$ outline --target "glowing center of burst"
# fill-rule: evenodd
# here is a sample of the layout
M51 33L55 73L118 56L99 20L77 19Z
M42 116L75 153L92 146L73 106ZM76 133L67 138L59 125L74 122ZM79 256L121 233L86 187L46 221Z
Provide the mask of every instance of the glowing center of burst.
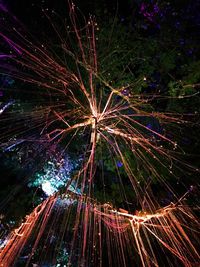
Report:
M90 119L91 121L92 130L91 135L91 143L95 143L97 142L99 138L99 134L97 132L97 127L99 120L99 118L97 117L93 117Z

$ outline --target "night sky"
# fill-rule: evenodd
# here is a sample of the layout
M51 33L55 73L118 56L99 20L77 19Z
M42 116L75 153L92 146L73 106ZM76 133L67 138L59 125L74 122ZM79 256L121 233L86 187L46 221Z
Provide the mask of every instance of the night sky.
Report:
M5 266L61 267L68 266L78 267L181 266L200 266L198 227L199 205L200 132L199 128L200 82L200 1L189 1L185 0L171 1L118 0L74 1L75 7L66 0L4 0L0 0L0 141L0 262Z

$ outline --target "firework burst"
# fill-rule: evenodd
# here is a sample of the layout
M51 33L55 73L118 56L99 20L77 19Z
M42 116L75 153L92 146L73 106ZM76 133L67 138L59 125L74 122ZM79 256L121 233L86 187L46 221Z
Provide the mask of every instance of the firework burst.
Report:
M193 262L199 262L199 256L194 244L190 240L186 228L188 217L196 223L195 218L187 206L183 205L177 196L173 193L176 204L159 209L160 205L150 190L152 181L148 176L152 177L162 184L168 191L173 192L169 184L159 170L163 170L176 179L175 170L181 169L176 163L181 163L177 156L181 151L175 140L171 140L162 128L163 124L186 123L185 115L155 112L151 106L152 99L164 98L158 95L134 94L134 84L130 86L114 87L109 80L105 79L98 60L96 33L98 26L94 18L90 17L83 26L79 26L75 4L69 3L69 9L70 27L66 26L67 32L67 38L63 37L50 18L47 12L43 10L60 42L60 56L48 48L45 44L41 44L22 30L22 26L11 27L14 18L4 9L4 21L10 20L8 24L2 23L0 35L3 42L4 53L0 56L2 72L31 86L25 89L21 88L18 91L21 99L25 98L26 108L21 104L17 105L13 100L6 103L1 110L1 122L4 128L0 136L4 151L25 142L35 142L48 144L47 148L54 146L63 147L62 153L68 153L73 145L77 143L79 156L82 160L79 170L66 185L64 199L68 195L69 187L73 182L81 193L77 196L67 197L74 200L68 204L66 212L61 212L61 207L57 208L56 204L62 197L61 193L56 194L45 201L31 213L20 227L12 232L6 245L2 250L1 255L2 266L11 266L31 239L35 239L31 245L32 249L28 256L26 267L30 264L36 251L46 226L52 225L59 234L56 249L64 242L69 242L68 238L64 239L65 234L71 235L68 261L68 265L81 266L88 266L90 261L92 266L102 266L103 239L102 234L104 229L107 240L108 253L107 258L111 266L128 266L128 256L133 255L130 248L138 255L143 266L159 266L159 261L155 252L155 244L165 249L180 260L184 266L192 266ZM128 183L131 187L142 210L141 214L131 214L125 211L116 211L108 204L98 204L95 200L95 186L98 178L104 184L106 177L102 155L110 159L114 167L114 173L118 178L119 190L123 196L123 201L127 200L123 190L124 183ZM149 124L153 120L159 125L160 130L152 128ZM54 245L52 230L49 229L47 235ZM47 246L51 252L53 248L45 243L41 245L44 250ZM70 230L71 220L74 224L73 235ZM120 253L118 258L114 259L114 250ZM59 219L62 223L61 228L55 226ZM13 111L3 112L12 105ZM55 255L50 259L56 265L56 259ZM71 215L74 213L73 204L76 208L76 216ZM142 169L142 178L137 178Z

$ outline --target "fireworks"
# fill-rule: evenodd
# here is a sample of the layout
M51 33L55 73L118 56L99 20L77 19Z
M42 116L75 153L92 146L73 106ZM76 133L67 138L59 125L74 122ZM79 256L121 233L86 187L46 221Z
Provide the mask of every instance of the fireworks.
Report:
M172 204L161 209L152 214L144 212L133 215L123 210L118 211L113 209L110 205L102 205L87 197L68 192L60 197L56 196L50 197L37 207L34 210L31 214L27 216L22 224L10 234L7 244L3 248L0 254L2 266L12 266L20 255L27 253L27 267L30 262L34 263L34 256L36 252L40 254L38 264L40 264L46 259L42 255L43 251L47 251L46 256L51 255L52 246L58 248L65 244L68 256L67 264L72 266L81 265L101 266L103 263L102 252L102 246L104 246L104 237L108 241L106 246L108 250L104 256L109 258L110 266L116 266L117 263L121 266L128 266L132 253L140 257L142 266L159 266L159 259L157 253L154 249L155 243L160 254L164 248L177 258L186 266L192 266L199 261L199 255L195 246L196 234L188 227L187 223L192 220L190 227L196 227L198 223L188 207L180 203ZM58 259L58 253L57 248L50 257L50 261L55 264ZM117 249L119 254L118 260L113 253L112 249ZM194 237L189 239L189 233ZM76 215L71 211L77 211ZM58 237L55 233L59 233Z
M189 232L193 234L192 229L187 229L187 219L193 220L195 224L188 228L198 227L195 217L187 206L176 196L160 170L176 178L176 171L181 168L176 163L181 164L176 155L182 151L176 141L169 138L164 129L165 124L186 123L185 115L155 112L151 106L151 99L163 98L157 94L147 95L135 93L129 86L115 87L109 80L105 79L98 60L96 33L98 26L94 19L90 18L84 27L79 26L75 5L70 2L69 15L71 26L67 29L68 40L64 39L44 10L45 14L52 24L54 30L61 42L60 47L63 57L53 53L43 44L36 42L19 28L2 24L0 35L3 41L7 46L4 53L0 56L3 73L31 85L29 90L19 89L20 104L25 94L25 102L27 106L21 104L17 106L17 101L12 100L3 105L0 111L2 118L2 125L6 121L11 127L3 131L0 137L3 151L5 152L19 145L36 142L45 144L45 149L49 150L53 147L62 148L62 154L69 153L74 149L78 155L80 168L69 178L63 177L63 168L57 172L47 172L42 185L52 194L56 191L50 189L50 176L58 176L57 183L61 181L65 193L58 192L48 198L33 211L18 228L11 233L7 242L0 255L2 266L13 266L28 249L26 266L34 262L34 255L38 253L39 264L46 260L55 265L59 249L65 244L68 257L67 262L68 266L104 266L103 257L104 245L108 251L105 257L108 261L110 266L127 266L134 254L138 255L142 266L159 266L159 259L154 247L158 246L164 254L166 249L186 267L199 262L199 255L195 247L198 238L194 238L194 243L189 237ZM122 209L117 211L109 204L104 204L95 199L97 182L104 185L109 181L106 176L108 172L105 168L105 160L112 166L112 175L117 177L117 183L123 202L128 202L124 189L125 183L130 187L142 211L137 214L132 214L128 211ZM162 208L152 193L151 186L153 178L165 188L172 193L177 204L173 204ZM3 112L12 106L13 110L7 113ZM114 257L115 250L120 255ZM106 246L102 237L106 237ZM8 12L3 10L7 18ZM48 254L43 255L46 249Z

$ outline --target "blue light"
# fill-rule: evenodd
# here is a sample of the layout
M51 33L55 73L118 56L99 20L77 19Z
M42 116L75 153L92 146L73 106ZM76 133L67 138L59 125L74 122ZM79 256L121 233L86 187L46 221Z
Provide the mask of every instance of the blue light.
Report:
M124 164L120 161L117 161L117 165L120 169L123 165Z

